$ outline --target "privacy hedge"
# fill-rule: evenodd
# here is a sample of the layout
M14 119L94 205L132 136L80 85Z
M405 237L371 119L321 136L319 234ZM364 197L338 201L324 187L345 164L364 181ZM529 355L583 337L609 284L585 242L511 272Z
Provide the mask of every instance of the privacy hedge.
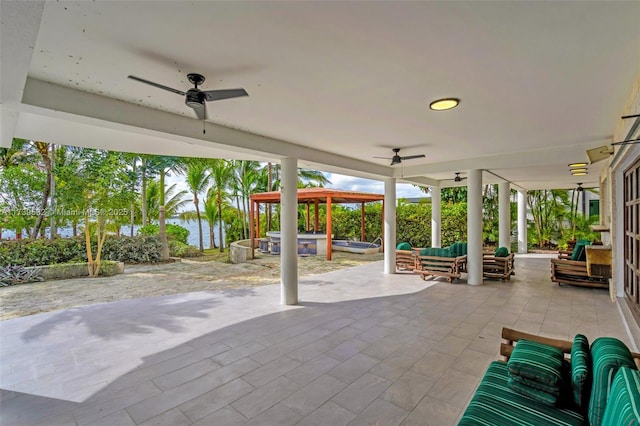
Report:
M4 241L0 242L0 268L9 265L36 266L74 262L87 262L87 258L85 242L84 238L59 238L52 240L45 239ZM148 263L157 262L161 257L161 243L157 236L118 237L109 235L105 241L102 253L102 259L107 260L119 261L127 263ZM92 242L92 248L94 255L97 248L96 242Z

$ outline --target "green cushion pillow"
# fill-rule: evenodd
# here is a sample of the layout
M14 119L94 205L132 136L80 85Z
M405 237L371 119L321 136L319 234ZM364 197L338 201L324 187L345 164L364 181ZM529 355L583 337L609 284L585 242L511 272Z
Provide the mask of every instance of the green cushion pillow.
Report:
M589 345L587 337L581 334L577 334L574 339L571 351L571 381L574 401L577 406L583 408L587 407L589 400L589 396L591 389L591 354L589 349Z
M406 242L401 242L403 243L399 243L396 248L398 250L411 250L412 248L411 244L410 244Z
M640 425L640 372L626 367L621 367L615 375L603 417L602 426L634 425Z
M585 246L590 245L591 245L591 241L587 240L578 240L575 245L571 256L571 260L578 261L586 261L586 253Z
M496 257L506 257L509 255L509 251L508 248L504 247L500 247L496 249L495 254Z
M554 394L546 392L542 390L527 385L520 382L516 380L513 377L509 379L508 384L511 389L520 394L540 402L546 405L553 406L557 405L558 399L558 394Z
M465 242L454 242L449 248L449 249L456 257L459 256L467 255L468 253L468 244Z
M590 425L595 426L601 426L613 379L618 370L622 367L627 367L635 370L636 368L633 358L628 348L618 339L611 337L601 337L592 342L591 349L593 379L588 410L588 417Z
M420 251L420 255L425 256L450 257L455 257L457 256L453 253L447 248L434 248L430 247L428 248L424 248Z
M536 342L531 341L524 339L520 339L517 343L507 364L510 375L516 375L552 386L559 386L562 378L563 353L560 349Z

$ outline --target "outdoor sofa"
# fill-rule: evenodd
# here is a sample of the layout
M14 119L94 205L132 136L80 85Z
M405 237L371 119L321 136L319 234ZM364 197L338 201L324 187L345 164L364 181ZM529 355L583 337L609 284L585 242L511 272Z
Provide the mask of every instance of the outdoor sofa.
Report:
M587 259L587 247L593 244L588 240L578 240L570 254L566 251L560 251L557 259L551 259L551 281L563 284L588 287L605 288L609 288L609 278L608 273L602 273L602 271L591 271Z
M636 425L640 422L640 377L640 354L632 353L620 340L610 337L596 338L590 346L586 337L579 334L571 341L557 340L503 328L500 352L505 357L505 361L494 361L490 364L460 420L458 425L580 425L603 426ZM554 398L549 398L549 377L556 380Z

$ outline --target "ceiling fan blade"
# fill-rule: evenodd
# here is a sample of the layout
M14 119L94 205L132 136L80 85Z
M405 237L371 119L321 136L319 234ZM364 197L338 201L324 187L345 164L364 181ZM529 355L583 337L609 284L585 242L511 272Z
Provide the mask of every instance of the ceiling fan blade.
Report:
M403 156L402 155L402 160L407 160L420 158L424 158L426 156L423 154L419 155Z
M238 89L214 90L204 91L200 92L203 94L206 101L213 101L226 99L239 97L248 96L248 94L245 89Z
M181 95L186 95L186 93L182 91L166 86L157 83L144 79L131 75L129 75L128 78L145 84L165 90Z
M391 157L385 157L375 156L371 158L384 159L385 159L389 160L393 158Z
M194 111L196 114L198 119L201 120L206 120L207 116L206 103L203 102L199 104L195 103L189 105Z

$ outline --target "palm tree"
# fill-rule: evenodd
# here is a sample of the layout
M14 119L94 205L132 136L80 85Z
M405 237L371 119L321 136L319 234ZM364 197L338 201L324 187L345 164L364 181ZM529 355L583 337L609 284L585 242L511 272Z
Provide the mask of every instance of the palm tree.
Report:
M210 167L213 184L212 191L214 192L218 211L218 218L220 242L219 248L220 252L224 252L224 242L222 238L222 210L223 204L228 196L227 190L233 178L233 170L229 161L225 160L213 160Z
M185 189L177 192L177 185L175 183L166 188L164 196L165 200L165 215L170 218L178 216L180 211L189 201L184 198L188 193ZM160 185L159 181L155 180L148 183L147 192L147 206L149 215L155 217L159 216L160 198L159 192L160 190Z
M217 201L215 192L211 186L207 192L206 197L204 201L204 215L209 225L209 248L216 248L214 232L215 226L215 221L221 221L218 210ZM222 236L220 233L220 240L222 245Z
M248 238L248 228L247 213L250 200L250 196L257 188L259 184L260 174L260 163L256 161L234 161L232 165L234 177L232 181L232 187L233 191L236 196L237 207L239 218L243 225L243 238ZM243 205L240 206L240 200Z
M195 206L198 223L199 233L199 246L200 252L204 252L203 237L203 233L198 195L205 192L212 178L207 162L200 159L189 159L186 163L185 172L186 182L193 196L193 202Z
M38 213L36 222L30 236L33 240L37 237L43 222L45 215L45 211L47 208L49 196L51 192L53 179L52 156L49 151L53 149L51 144L39 141L33 141L33 146L40 155L44 169L46 173L46 182L43 191L42 199Z

